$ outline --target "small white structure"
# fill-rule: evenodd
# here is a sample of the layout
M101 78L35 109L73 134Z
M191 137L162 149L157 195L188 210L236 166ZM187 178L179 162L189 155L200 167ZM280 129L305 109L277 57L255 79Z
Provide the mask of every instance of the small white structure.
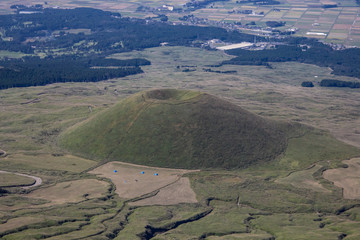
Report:
M326 33L316 32L307 32L306 35L310 35L321 36L327 36L327 34Z
M243 42L238 44L234 44L218 47L215 49L222 50L227 50L240 48L244 48L253 46L253 43L247 42Z
M37 11L19 11L19 14L32 14L41 13L43 12Z
M170 10L168 11L173 11L174 10L174 6L168 5L163 5L162 8L165 9Z

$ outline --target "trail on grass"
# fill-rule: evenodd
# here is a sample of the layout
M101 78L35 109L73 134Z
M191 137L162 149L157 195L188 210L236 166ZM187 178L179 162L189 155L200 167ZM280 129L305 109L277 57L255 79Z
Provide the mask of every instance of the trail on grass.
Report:
M7 155L6 151L5 151L1 149L0 150L0 157L6 157Z
M30 175L20 173L12 172L11 172L0 170L0 173L4 173L13 174L20 176L24 176L26 177L33 178L35 181L35 183L31 185L27 186L24 186L21 188L26 189L27 189L38 186L42 184L42 179L38 177Z

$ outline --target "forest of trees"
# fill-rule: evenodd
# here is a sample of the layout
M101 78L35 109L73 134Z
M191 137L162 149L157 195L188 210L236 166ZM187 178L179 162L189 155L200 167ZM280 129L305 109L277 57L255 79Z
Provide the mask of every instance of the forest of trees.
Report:
M115 53L160 46L163 41L171 45L194 46L194 42L204 41L215 38L231 42L246 41L252 41L254 37L250 35L234 32L228 32L224 29L213 27L202 27L178 25L176 26L156 21L128 18L122 18L120 14L88 8L64 9L45 9L41 13L25 14L0 15L0 27L2 34L0 41L0 50L14 51L29 54L39 52L49 53L53 49L60 49L69 56L65 57L50 56L45 59L35 58L26 58L22 60L4 59L0 61L0 88L19 87L42 85L56 82L79 81L98 81L143 72L139 66L150 63L146 60L127 60L121 64L118 60L115 66L124 66L120 68L90 68L95 64L107 66L104 56ZM73 34L65 30L70 29L90 29L90 34L81 33ZM72 53L75 47L77 53ZM97 56L99 53L103 57Z
M360 88L360 82L356 82L344 81L333 79L324 79L320 82L320 86L325 87L341 87L356 88Z
M14 87L20 87L37 86L60 82L93 82L105 80L112 78L122 77L143 72L139 66L144 65L149 65L150 61L143 59L136 59L122 60L98 58L75 58L70 57L50 58L41 59L38 57L28 57L18 60L0 61L1 68L0 69L0 89L4 89Z
M228 0L192 0L188 2L184 5L189 9L195 10L198 9L205 7L210 4L214 2L223 1L230 1Z
M279 21L266 21L266 25L269 27L274 28L278 27L285 26L286 22L282 21L278 22Z
M0 15L0 28L4 30L6 36L14 39L10 42L0 40L0 50L13 50L17 49L25 53L32 53L34 49L49 48L68 48L81 41L96 42L96 46L92 46L94 50L103 52L126 51L158 46L163 42L167 42L171 45L183 45L188 46L192 45L194 40L207 40L215 38L230 42L235 41L253 41L254 37L250 35L237 32L228 32L224 29L215 27L203 27L179 25L172 25L156 21L149 21L141 19L127 18L122 18L120 14L114 13L88 8L78 8L74 9L44 9L43 13L31 14ZM88 35L82 34L64 34L60 36L54 37L52 32L64 29L90 29L92 33ZM24 43L29 38L35 38L44 36L45 40ZM24 22L31 22L31 24L24 26ZM123 44L113 44L119 42Z
M306 81L302 82L301 86L304 87L314 87L314 86L313 82L309 81Z
M269 62L278 62L295 61L304 63L313 64L323 67L330 67L335 75L341 75L360 78L360 70L359 66L360 58L360 49L356 48L341 50L334 50L328 46L318 42L316 43L312 43L312 47L304 49L297 44L289 43L289 45L280 45L275 49L256 51L252 51L240 49L236 49L227 51L228 54L238 56L222 63L224 64L251 65L264 65L268 66Z

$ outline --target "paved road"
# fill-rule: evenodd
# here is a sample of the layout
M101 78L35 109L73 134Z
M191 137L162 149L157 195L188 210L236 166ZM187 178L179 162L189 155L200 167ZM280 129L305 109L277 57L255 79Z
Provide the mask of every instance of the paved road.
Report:
M22 187L23 189L27 189L41 185L42 181L42 179L38 177L25 174L12 172L4 171L0 170L0 173L12 173L16 175L23 176L27 177L32 178L35 180L35 183L31 185Z

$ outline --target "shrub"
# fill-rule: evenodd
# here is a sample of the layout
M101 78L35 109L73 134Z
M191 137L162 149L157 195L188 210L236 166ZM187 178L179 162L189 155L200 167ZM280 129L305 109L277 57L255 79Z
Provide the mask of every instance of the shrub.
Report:
M314 87L314 84L310 81L305 81L303 82L302 82L301 86L304 87Z

